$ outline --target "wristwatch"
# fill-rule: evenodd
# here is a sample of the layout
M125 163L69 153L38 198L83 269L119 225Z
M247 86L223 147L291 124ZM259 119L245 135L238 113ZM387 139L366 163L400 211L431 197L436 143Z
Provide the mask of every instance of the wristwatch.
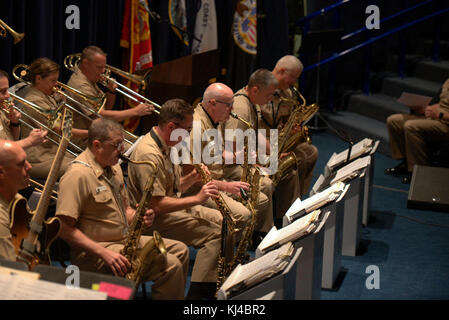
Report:
M10 121L10 125L14 127L19 127L20 126L20 122L15 123L11 122Z

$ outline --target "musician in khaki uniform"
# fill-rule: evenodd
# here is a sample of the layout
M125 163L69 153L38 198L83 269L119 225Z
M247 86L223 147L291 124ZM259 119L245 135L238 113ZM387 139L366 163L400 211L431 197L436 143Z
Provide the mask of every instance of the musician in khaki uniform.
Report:
M59 107L57 100L52 96L53 90L57 82L59 75L59 65L47 58L38 58L32 62L28 69L27 78L32 84L24 87L17 91L17 95L36 105L45 112L55 112ZM29 175L33 178L46 180L58 148L58 145L51 141L49 141L39 145L31 147L26 150L28 159L33 167ZM48 125L47 119L44 115L30 107L26 106L20 104L22 110L31 117L44 125ZM64 173L70 163L75 157L71 154L66 152L58 174L59 178ZM25 121L35 128L39 128L39 124L26 117ZM59 133L61 126L61 120L55 122L53 130ZM28 136L31 130L27 125L22 128L23 136ZM59 137L49 131L48 136L55 141L59 141ZM72 130L72 135L77 136L76 130Z
M17 192L21 189L25 188L29 182L29 173L31 166L26 159L26 154L19 144L12 141L0 140L0 258L15 261L16 259L16 253L12 241L10 229L11 222L10 217L9 207L13 201L23 197Z
M281 101L280 97L296 100L297 98L290 88L296 83L303 70L303 66L300 60L294 56L288 55L278 60L272 72L278 81L277 89L271 102L260 106L261 114L259 121L259 128L272 129L279 129L288 118L292 111L293 103ZM318 149L313 145L307 142L302 142L295 148L294 152L296 157L298 172L300 187L300 196L307 196L310 188L311 181L318 156Z
M112 110L116 101L116 92L117 86L113 79L107 83L107 91L105 93L99 88L98 84L104 80L104 74L107 62L107 55L99 47L93 46L88 46L82 52L79 67L75 69L68 82L68 86L78 90L84 94L93 97L102 97L106 93L106 102L104 108L98 113L102 116L115 121L120 122L132 117L137 117L149 115L153 112L154 107L147 104L140 104L130 109L122 110ZM85 117L75 113L74 116L74 127L86 130L90 125L91 121ZM98 117L90 111L78 105L79 110L92 119ZM87 142L87 131L85 131L85 135L75 141L81 146L85 146ZM71 95L82 105L86 105L85 101L75 94Z
M195 130L190 133L190 142L192 151L196 143L195 139L201 139L201 151L202 155L209 154L206 149L217 143L213 140L209 141L201 138L207 130L215 130L222 135L222 141L221 148L223 152L219 156L219 161L215 161L211 163L206 158L201 161L206 164L221 193L224 200L227 204L237 221L237 225L243 230L247 222L250 218L251 212L239 200L241 196L240 191L240 187L249 193L249 183L240 181L241 175L233 179L225 179L224 172L225 166L223 154L224 150L224 129L223 125L228 119L233 107L233 94L232 89L221 83L214 83L207 88L204 93L202 102L195 108L194 119L201 127L200 133L195 133ZM272 205L269 197L259 190L259 201L255 209L257 217L257 221L255 229L259 231L267 221L266 233L272 225ZM215 203L210 199L204 204L209 207L216 208ZM210 152L213 152L214 147Z
M248 85L238 91L234 96L234 112L240 117L251 124L258 134L257 141L259 145L267 145L267 151L269 151L269 141L265 137L270 135L268 129L265 136L258 132L260 116L260 105L264 105L273 99L273 94L278 83L277 80L271 72L265 69L257 69L249 78ZM276 209L275 207L276 217L281 218L285 212L296 199L299 195L299 181L296 170L293 170L287 174L277 187L275 192L276 200ZM235 118L231 118L225 122L225 129L230 129L235 130L240 128L243 132L247 129L245 124ZM271 199L274 188L270 179L265 176L262 181L261 187L263 192ZM226 171L228 176L236 178L241 174L241 167L233 165L227 167ZM265 224L260 231L268 232L273 223L273 214L270 222L267 218Z
M21 113L5 103L5 100L9 100L10 96L8 91L9 85L9 79L7 73L0 69L0 139L10 140L14 140L24 149L41 144L46 141L47 130L33 129L30 133L28 137L19 140L21 131L20 129L21 125L19 121L21 117Z
M182 241L189 246L193 246L198 249L192 272L190 288L187 299L213 298L216 289L218 258L221 244L221 213L217 210L208 208L201 205L210 197L217 197L218 189L213 182L204 185L198 193L191 196L180 198L181 192L189 188L192 184L200 181L201 177L194 171L181 177L182 171L180 165L174 164L170 158L170 148L180 142L180 138L174 141L170 139L171 133L177 129L191 130L193 118L193 108L187 103L180 99L172 99L164 103L160 112L158 125L152 128L136 147L131 156L131 160L142 161L153 161L158 168L151 205L157 215L152 228L156 229L164 236ZM143 166L129 163L128 170L130 199L135 203L142 193L146 179L150 176L151 171ZM151 232L151 228L147 231Z
M405 175L402 181L404 183L410 183L411 179L411 173L415 164L420 165L430 165L431 161L426 144L435 141L443 141L449 139L449 78L444 83L441 90L438 103L423 107L418 112L418 114L396 114L392 115L387 118L387 126L392 154L392 158L403 160L400 164L395 167L384 170L386 174L395 175Z
M117 163L119 154L123 149L123 135L121 125L110 120L96 119L89 128L88 148L77 157L69 169L60 180L59 191L56 214L62 220L61 237L71 245L71 262L83 270L100 272L123 276L130 268L130 262L120 253L136 211L129 206L128 198L121 169ZM152 299L183 299L188 267L188 249L183 243L163 238L167 251L166 259L161 253L152 252L157 255L149 270L144 271L142 277L144 281L154 281L152 288ZM154 219L154 211L148 208L142 221L145 227L150 227ZM153 241L151 236L141 236L139 243L139 248L149 241Z

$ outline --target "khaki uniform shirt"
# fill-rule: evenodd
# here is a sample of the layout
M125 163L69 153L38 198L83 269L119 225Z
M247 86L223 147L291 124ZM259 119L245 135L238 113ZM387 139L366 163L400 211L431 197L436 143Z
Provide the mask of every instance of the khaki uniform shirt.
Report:
M449 113L449 79L447 79L444 83L442 87L442 90L440 96L439 105L443 112L448 113ZM443 121L444 123L449 124L449 121Z
M97 84L90 81L86 77L79 68L77 68L72 74L67 84L69 86L80 91L84 94L95 97L99 97L103 96L103 92L100 89ZM88 119L75 112L74 113L74 126L72 127L79 129L88 129L91 123L92 122ZM92 119L96 118L93 113L75 103L69 103L70 105L82 112L87 116L91 117ZM85 148L87 145L87 139L76 138L72 139L75 143L82 148ZM80 103L84 105L88 105L77 95L72 93L71 96Z
M27 159L32 165L37 167L45 164L48 173L59 146L49 140L45 143L31 147L26 149ZM35 104L44 110L49 111L55 110L59 107L57 101L52 97L46 95L32 86L27 86L17 92L18 95ZM48 126L47 119L42 115L33 109L27 106L24 106L18 103L18 106L34 119L47 126ZM30 133L32 129L25 125L22 125L22 137L27 137ZM23 120L30 124L35 128L41 127L24 115ZM47 136L55 141L59 141L59 138L52 133L50 131ZM73 156L66 153L65 157L69 159L73 159ZM57 122L57 126L60 127L61 121Z
M156 132L154 126L150 132L145 135L136 147L132 154L131 159L139 161L151 161L157 166L157 174L153 186L152 196L164 196L180 198L179 186L182 169L179 165L174 165L170 160L170 150L163 140ZM128 163L129 191L130 198L133 205L137 204L140 200L147 181L151 176L153 170L149 165L141 164L137 165ZM153 133L154 137L150 134Z
M11 203L8 203L0 194L0 258L9 260L14 261L16 260L16 252L14 246L12 242L12 237L10 231L10 226L11 224L9 208ZM16 194L14 200L18 199L23 198L20 194Z
M223 178L223 166L224 160L222 156L222 152L224 151L224 142L223 129L222 124L213 123L212 119L206 112L201 103L199 103L195 109L193 117L193 121L201 123L201 135L195 136L195 130L192 130L190 134L190 141L191 151L193 152L195 144L193 139L201 139L201 162L204 163L203 154L209 154L211 158L215 156L214 151L217 150L221 150L219 156L221 163L206 164L210 172L213 179L219 180ZM220 141L216 141L213 137L209 138L204 137L205 141L203 141L203 133L208 129L217 130L221 134L221 148L217 145Z
M291 112L294 105L291 102L281 101L280 97L288 99L292 99L293 95L290 89L285 90L281 90L277 89L274 96L272 101L265 105L260 106L261 116L259 120L259 128L268 130L278 128L284 124L287 120ZM266 136L269 138L269 135Z
M0 139L5 140L14 140L14 138L10 129L10 122L5 113L1 111L0 112Z
M56 215L62 215L70 217L76 220L75 226L91 239L105 246L112 242L119 242L125 239L128 231L128 224L126 219L125 210L128 205L128 199L123 176L120 166L118 164L110 168L110 177L108 178L108 172L99 165L90 149L87 149L78 156L60 180ZM73 257L77 257L80 252L78 248L72 248L71 253Z

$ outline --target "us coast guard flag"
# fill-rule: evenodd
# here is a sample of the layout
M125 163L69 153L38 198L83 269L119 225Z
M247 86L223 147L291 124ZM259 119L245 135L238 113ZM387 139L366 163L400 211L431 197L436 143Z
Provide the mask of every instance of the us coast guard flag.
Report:
M195 54L216 49L217 49L217 24L215 4L215 0L201 0L200 3L200 8L196 16L195 30L194 33L195 37L192 42L192 54Z

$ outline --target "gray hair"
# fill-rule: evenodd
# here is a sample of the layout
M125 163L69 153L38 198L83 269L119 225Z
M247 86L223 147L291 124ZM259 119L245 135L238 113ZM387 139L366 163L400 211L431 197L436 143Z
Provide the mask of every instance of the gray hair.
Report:
M302 62L295 56L291 55L287 55L281 58L280 58L276 64L275 69L285 68L287 70L293 70L298 69L302 72L304 68Z
M252 73L249 79L248 84L248 88L254 87L258 87L259 89L263 89L267 88L271 86L276 86L278 85L278 81L271 71L268 70L263 68L260 68Z
M88 130L88 147L91 148L94 140L105 141L110 138L111 133L116 132L122 132L123 128L121 124L112 120L102 118L98 118L93 121L90 126Z

